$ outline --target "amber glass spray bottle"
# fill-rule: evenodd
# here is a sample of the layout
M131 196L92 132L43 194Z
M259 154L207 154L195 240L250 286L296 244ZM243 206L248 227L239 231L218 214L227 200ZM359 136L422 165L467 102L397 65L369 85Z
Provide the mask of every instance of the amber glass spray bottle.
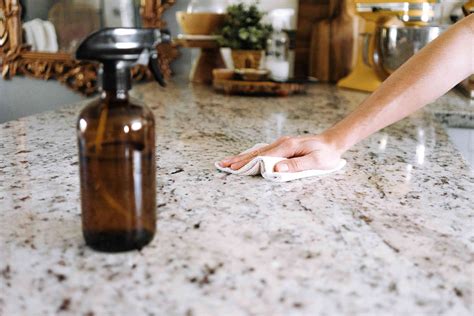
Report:
M169 35L158 30L130 28L117 28L98 31L85 39L76 52L76 58L82 60L97 61L102 64L102 95L83 109L78 119L77 128L79 151L83 233L87 246L100 251L116 252L140 249L146 245L153 239L156 223L155 147L155 123L153 114L147 107L130 98L128 92L131 88L131 80L130 67L139 62L149 62L151 70L158 82L164 85L157 63L156 45L169 39Z

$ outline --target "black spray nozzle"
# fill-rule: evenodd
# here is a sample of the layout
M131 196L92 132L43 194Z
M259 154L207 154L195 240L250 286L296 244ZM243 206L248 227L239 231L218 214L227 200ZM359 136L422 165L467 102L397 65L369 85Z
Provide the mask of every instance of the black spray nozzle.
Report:
M131 28L108 28L93 33L86 38L80 45L76 52L76 58L79 60L97 61L103 64L103 73L102 84L104 90L119 90L124 89L128 90L131 88L130 71L130 67L136 64L141 64L148 65L156 80L164 87L165 83L158 64L158 55L156 48L157 44L170 42L171 38L169 32L157 29Z

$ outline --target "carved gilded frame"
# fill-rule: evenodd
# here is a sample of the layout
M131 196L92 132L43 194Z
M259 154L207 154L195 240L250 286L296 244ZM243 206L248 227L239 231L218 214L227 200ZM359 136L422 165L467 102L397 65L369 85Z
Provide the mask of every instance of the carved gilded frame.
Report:
M91 95L97 91L97 80L98 64L75 60L71 54L65 53L32 52L27 45L23 43L21 16L21 6L18 0L0 0L0 68L2 77L6 80L18 75L22 75L45 80L55 79L72 89L86 95ZM176 0L141 0L140 14L141 14L143 27L165 28L166 24L162 19L163 13L174 4ZM161 70L166 78L171 75L170 63L178 56L178 50L174 44L163 44L158 47ZM149 71L145 66L136 66L132 72L133 78L138 81L152 78Z

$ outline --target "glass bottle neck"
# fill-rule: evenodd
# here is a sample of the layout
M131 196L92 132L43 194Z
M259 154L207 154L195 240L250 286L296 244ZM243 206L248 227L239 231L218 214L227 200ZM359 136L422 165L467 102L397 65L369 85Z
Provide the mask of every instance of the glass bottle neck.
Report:
M128 102L129 98L129 94L128 91L124 90L103 90L101 94L101 99L106 101L109 103L113 102L112 103L116 102L121 104L125 102Z

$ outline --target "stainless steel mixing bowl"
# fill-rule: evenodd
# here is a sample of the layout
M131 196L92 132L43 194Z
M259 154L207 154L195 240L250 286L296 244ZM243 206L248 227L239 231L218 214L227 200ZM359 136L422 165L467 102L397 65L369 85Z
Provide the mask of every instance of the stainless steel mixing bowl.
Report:
M408 26L396 27L398 26L384 27L381 26L376 28L375 37L373 63L379 76L384 80L411 57L446 30L447 26Z

